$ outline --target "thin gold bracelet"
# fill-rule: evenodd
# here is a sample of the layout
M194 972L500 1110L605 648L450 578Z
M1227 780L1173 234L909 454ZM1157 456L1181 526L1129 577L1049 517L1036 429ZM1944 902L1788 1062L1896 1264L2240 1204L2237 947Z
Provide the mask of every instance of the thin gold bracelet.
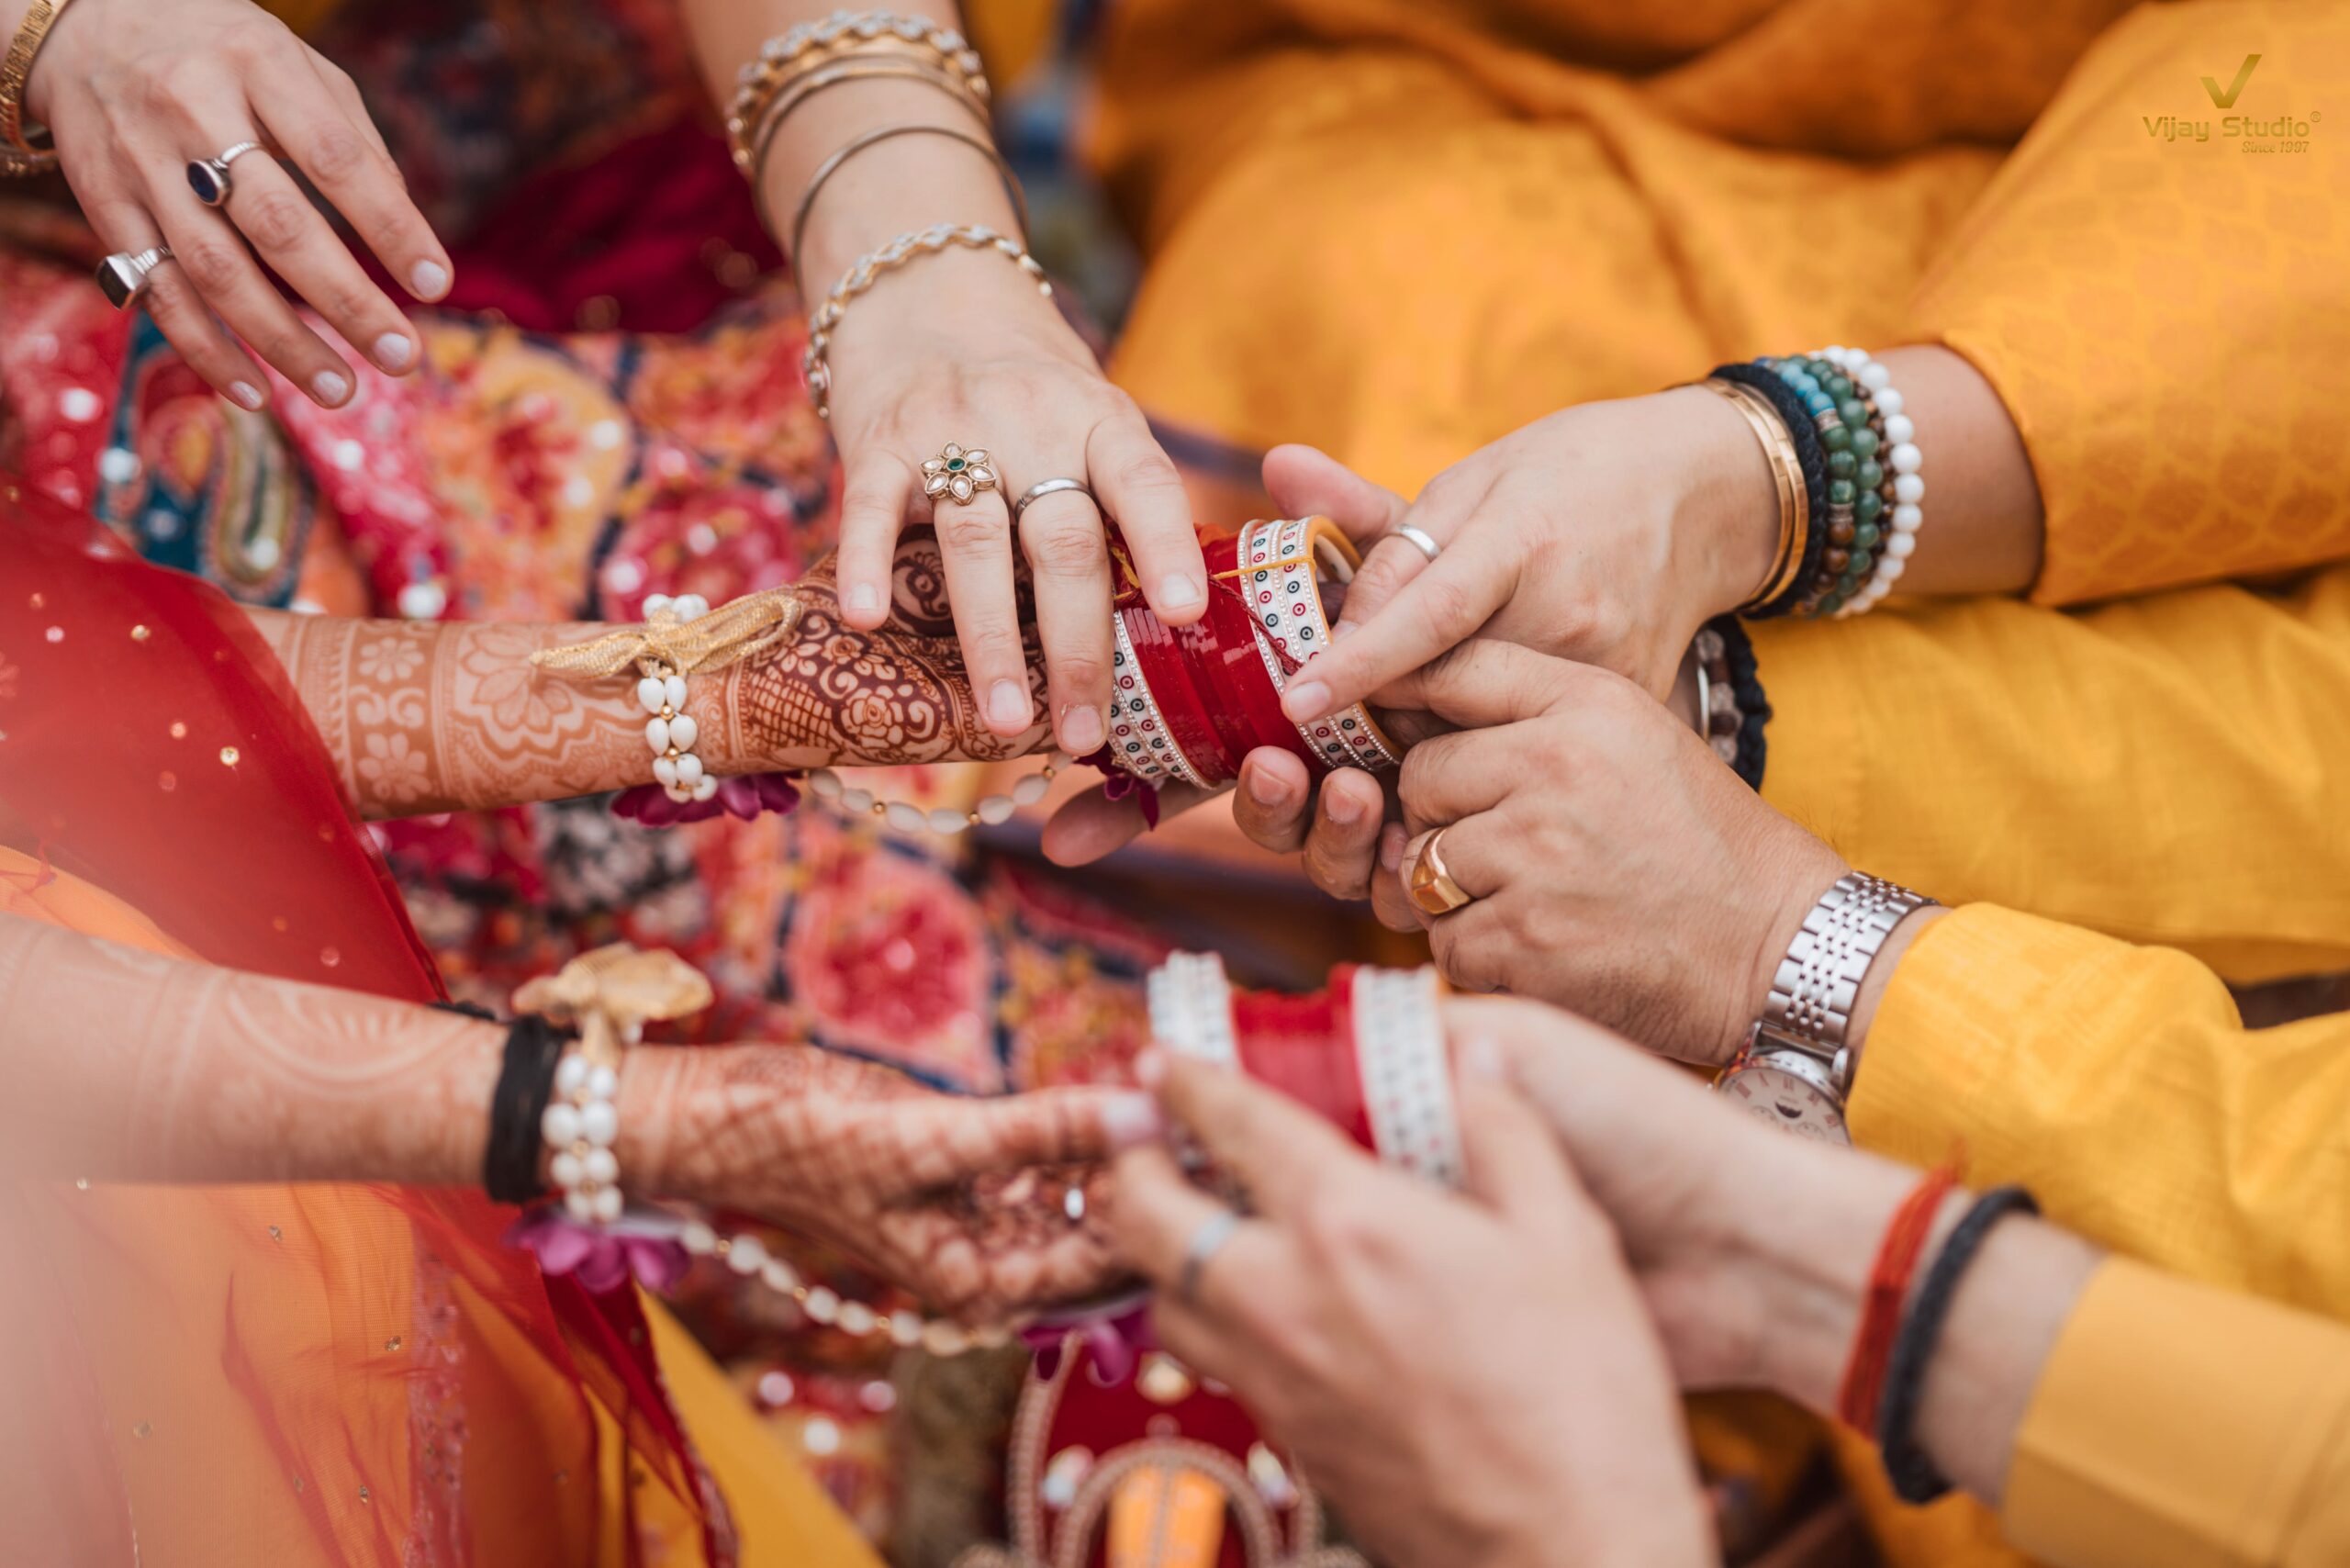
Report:
M986 108L958 79L916 60L850 58L798 80L767 107L753 140L751 160L745 172L763 226L780 243L784 237L774 223L764 185L764 169L774 143L788 118L810 98L828 89L854 82L874 80L903 80L918 82L938 88L970 113L981 132L991 129Z
M71 0L32 0L0 68L0 175L28 176L48 173L57 167L59 160L54 148L34 145L23 122L23 96L34 60L50 30Z
M1014 211L1019 238L1024 241L1029 224L1024 196L1011 167L991 142L950 127L924 124L901 124L883 127L860 134L834 152L812 174L800 200L792 223L788 257L796 268L807 225L818 195L832 176L856 154L881 142L909 135L934 135L958 141L981 153L996 166Z
M1780 505L1780 534L1774 564L1757 590L1738 606L1734 613L1743 614L1772 601L1786 589L1799 571L1808 540L1809 499L1795 443L1781 423L1776 410L1764 398L1740 384L1710 377L1698 384L1722 397L1739 410L1761 442L1774 480Z
M857 17L836 15L819 22L800 24L766 42L755 58L741 68L726 124L737 168L750 173L753 135L773 98L799 76L859 54L927 57L961 82L984 105L990 95L979 56L958 32L925 18L875 12Z

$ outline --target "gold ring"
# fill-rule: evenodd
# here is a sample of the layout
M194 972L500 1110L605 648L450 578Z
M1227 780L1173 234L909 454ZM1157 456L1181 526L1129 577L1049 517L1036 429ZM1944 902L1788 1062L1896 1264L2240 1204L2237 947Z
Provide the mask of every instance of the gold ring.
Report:
M1417 909L1429 915L1439 916L1457 911L1475 900L1453 879L1443 860L1439 842L1444 827L1424 831L1406 846L1400 870L1407 895Z
M998 480L986 449L967 449L956 442L948 442L938 456L923 461L924 494L934 500L944 496L958 505L969 505L978 492L998 488Z

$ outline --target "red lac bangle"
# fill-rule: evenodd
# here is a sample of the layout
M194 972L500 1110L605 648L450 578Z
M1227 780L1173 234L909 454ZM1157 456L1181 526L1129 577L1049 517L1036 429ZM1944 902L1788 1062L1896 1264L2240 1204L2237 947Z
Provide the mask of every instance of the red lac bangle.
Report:
M1943 1199L1956 1184L1956 1170L1946 1165L1927 1174L1905 1199L1889 1221L1872 1270L1863 1308L1839 1390L1837 1408L1840 1418L1855 1431L1874 1433L1886 1369L1916 1269Z
M1118 610L1144 677L1171 738L1198 782L1210 787L1230 782L1237 776L1237 760L1227 756L1174 633L1141 604Z

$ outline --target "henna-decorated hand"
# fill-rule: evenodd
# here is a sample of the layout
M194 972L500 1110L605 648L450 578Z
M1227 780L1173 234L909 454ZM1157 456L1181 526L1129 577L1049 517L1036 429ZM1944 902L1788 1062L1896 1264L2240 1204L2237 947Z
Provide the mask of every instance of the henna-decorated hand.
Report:
M1003 1098L968 1098L934 1092L887 1068L801 1045L691 1049L639 1048L627 1058L621 1104L624 1137L640 1146L621 1150L622 1171L645 1191L755 1215L840 1246L938 1309L972 1321L1001 1321L1028 1308L1094 1295L1118 1273L1092 1218L1093 1163L1107 1155L1113 1128L1151 1114L1147 1102L1127 1092L1063 1088ZM1076 1220L1069 1216L1068 1189L1086 1187L1089 1200Z

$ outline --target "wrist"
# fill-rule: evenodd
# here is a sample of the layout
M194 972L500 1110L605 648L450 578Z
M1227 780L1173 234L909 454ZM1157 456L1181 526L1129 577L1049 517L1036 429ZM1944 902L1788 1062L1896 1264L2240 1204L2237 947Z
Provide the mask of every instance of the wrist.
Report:
M1726 1065L1740 1047L1752 1023L1762 1015L1782 964L1812 908L1850 868L1827 844L1796 828L1753 878L1747 879L1730 905L1737 929L1743 933L1717 971L1733 979L1733 989L1724 996L1722 1016L1716 1028L1717 1053L1712 1065Z
M73 48L68 37L78 38L84 29L76 24L76 7L69 5L63 12L56 14L30 62L20 94L23 120L46 127L51 124L51 100L55 84L72 73L73 67L65 62ZM6 50L6 39L14 36L30 11L28 0L0 0L0 52ZM91 0L82 0L82 8L86 9Z
M706 1063L700 1058L721 1054L706 1048L637 1046L622 1053L614 1101L619 1130L613 1146L623 1189L633 1194L701 1201L706 1195L693 1189L680 1162L673 1159L674 1135L680 1120L696 1097Z
M1676 539L1690 545L1676 562L1676 571L1693 594L1693 624L1735 610L1763 587L1776 561L1782 526L1777 479L1751 425L1728 399L1703 386L1685 386L1659 395L1676 403L1673 418L1681 424L1682 461L1674 465L1680 491L1675 498Z

